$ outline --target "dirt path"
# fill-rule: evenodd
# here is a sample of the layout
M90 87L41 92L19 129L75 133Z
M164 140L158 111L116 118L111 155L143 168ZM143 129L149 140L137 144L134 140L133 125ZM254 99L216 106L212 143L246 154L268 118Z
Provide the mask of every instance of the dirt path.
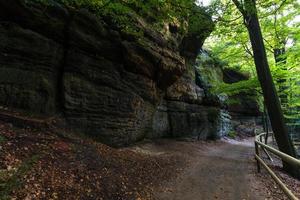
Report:
M286 199L267 173L256 174L254 156L253 141L239 142L233 141L229 142L219 141L197 141L189 139L182 141L163 139L155 141L145 141L135 146L119 149L112 148L87 138L77 136L67 130L57 129L49 129L19 128L11 124L0 121L0 199L31 199L38 200L49 199L70 200L77 199L88 200L92 199L107 200L202 200L218 199L227 200L258 199L279 200ZM300 198L300 182L293 179L280 171L280 166L274 168L296 193Z
M189 167L185 169L183 173L176 179L165 183L165 187L161 187L158 189L154 199L163 200L208 200L212 199L233 200L241 200L245 199L254 200L264 199L265 195L258 192L257 184L253 175L255 165L253 158L253 154L254 150L252 141L248 140L243 142L219 142L208 145L203 145L195 143L169 143L167 147L160 146L161 149L155 149L158 151L165 151L165 153L178 154L189 157L190 163ZM151 147L147 148L152 150L156 148Z
M251 158L253 154L253 147L246 145L249 143L240 143L239 145L227 143L217 148L209 148L205 151L194 157L195 161L188 170L184 173L180 179L172 183L168 183L173 190L170 192L165 192L157 194L157 199L172 200L183 200L181 199L194 200L224 199L232 200L253 199L257 200L259 198L251 193L251 189L252 187L249 175L249 166Z

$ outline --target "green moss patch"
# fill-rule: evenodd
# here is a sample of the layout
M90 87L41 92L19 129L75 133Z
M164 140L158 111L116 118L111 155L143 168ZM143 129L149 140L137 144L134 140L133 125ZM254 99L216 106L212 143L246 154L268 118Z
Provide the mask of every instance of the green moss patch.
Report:
M0 171L0 199L3 200L7 200L11 198L9 196L12 191L15 190L21 186L23 182L22 179L26 173L30 171L34 164L39 160L39 156L37 155L33 155L33 156L23 162L21 165L14 173L10 174L10 171L8 170L4 170Z
M6 138L5 137L0 135L0 144L5 142L6 140Z

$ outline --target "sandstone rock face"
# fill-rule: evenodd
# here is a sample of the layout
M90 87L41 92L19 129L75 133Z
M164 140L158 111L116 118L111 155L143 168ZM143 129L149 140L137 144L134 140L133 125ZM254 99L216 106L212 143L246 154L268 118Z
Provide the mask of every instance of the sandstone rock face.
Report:
M228 105L228 110L232 118L232 126L234 131L239 134L247 136L255 136L255 128L258 121L260 121L261 111L259 110L259 106L257 101L256 92L248 93L242 92L235 95L233 95L228 98L236 101ZM238 82L249 79L248 75L243 74L232 69L224 69L223 72L224 76L223 77L224 82L230 84Z
M43 113L52 113L56 107L55 103L56 95L56 82L59 76L60 62L62 60L63 50L61 45L37 33L27 29L25 29L15 24L2 22L0 25L0 47L1 51L0 56L0 75L1 79L0 88L0 104Z
M220 114L220 109L213 107L209 107L177 101L167 101L162 103L164 105L160 105L156 112L156 120L153 124L154 135L174 137L180 137L189 135L198 136L202 139L213 138L218 138L217 134L220 121L219 122L218 118ZM165 123L161 123L162 120Z
M222 110L221 101L217 96L211 95L209 85L198 85L196 81L197 77L201 74L203 79L207 78L205 83L209 84L210 73L215 74L223 74L218 72L222 69L211 66L201 66L201 63L196 62L192 65L188 65L187 69L183 76L176 82L168 88L165 98L166 102L157 109L158 115L161 116L167 116L163 113L168 113L167 117L168 117L169 136L174 137L180 137L189 135L196 136L200 139L217 139L227 134L230 129L230 117L225 110ZM222 80L222 77L215 76L216 80ZM203 70L206 67L210 67L210 69ZM200 55L199 59L201 59Z
M209 105L202 103L208 101L203 88L196 84L195 77L195 69L192 61L181 54L180 41L176 41L178 45L169 45L169 41L159 33L148 28L142 23L136 25L144 29L144 34L142 42L110 27L103 19L84 10L70 10L61 5L56 5L46 8L36 3L14 0L8 1L0 0L0 104L6 106L45 115L60 115L67 121L70 127L100 139L100 141L113 145L127 145L147 137L151 138L162 137L174 137L190 135L194 135L204 139L220 137L222 124L221 115L222 111L219 105L213 104Z

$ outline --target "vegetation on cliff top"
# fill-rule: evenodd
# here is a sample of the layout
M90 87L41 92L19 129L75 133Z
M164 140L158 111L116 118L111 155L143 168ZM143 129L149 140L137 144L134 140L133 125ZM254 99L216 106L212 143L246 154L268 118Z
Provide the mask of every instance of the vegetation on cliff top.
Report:
M111 22L110 23L129 34L140 35L143 30L138 29L135 25L136 19L140 17L151 25L151 27L159 31L164 32L166 28L166 25L171 25L174 31L184 35L188 33L195 35L199 34L203 35L206 30L212 30L214 26L211 20L211 16L207 9L196 4L195 0L150 0L146 1L136 0L34 0L30 1L27 1L27 3L35 2L42 3L49 6L59 3L75 9L86 9Z

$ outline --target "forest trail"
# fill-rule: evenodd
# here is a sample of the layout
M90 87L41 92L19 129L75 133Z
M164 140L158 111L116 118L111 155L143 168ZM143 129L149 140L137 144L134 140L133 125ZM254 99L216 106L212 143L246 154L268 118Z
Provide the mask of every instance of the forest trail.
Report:
M184 145L181 147L168 147L169 150L173 148L175 155L177 150L182 154L190 157L190 166L176 179L166 183L164 188L158 189L154 199L163 200L208 200L212 199L233 200L243 200L241 199L254 200L265 199L259 188L261 184L257 183L253 175L255 172L255 165L253 157L254 148L252 140L247 140L243 142L230 141L232 142L219 142L199 149L198 145Z
M257 174L254 156L253 140L246 140L242 142L233 140L213 141L199 141L192 139L164 139L144 141L134 146L116 149L90 139L77 136L67 130L59 129L49 129L21 128L5 122L0 122L0 199L53 199L68 200L72 199L135 200L208 200L212 199L233 200L269 199L278 200L286 199L276 185L266 173ZM300 182L293 180L284 174L279 173L296 193L300 194Z

